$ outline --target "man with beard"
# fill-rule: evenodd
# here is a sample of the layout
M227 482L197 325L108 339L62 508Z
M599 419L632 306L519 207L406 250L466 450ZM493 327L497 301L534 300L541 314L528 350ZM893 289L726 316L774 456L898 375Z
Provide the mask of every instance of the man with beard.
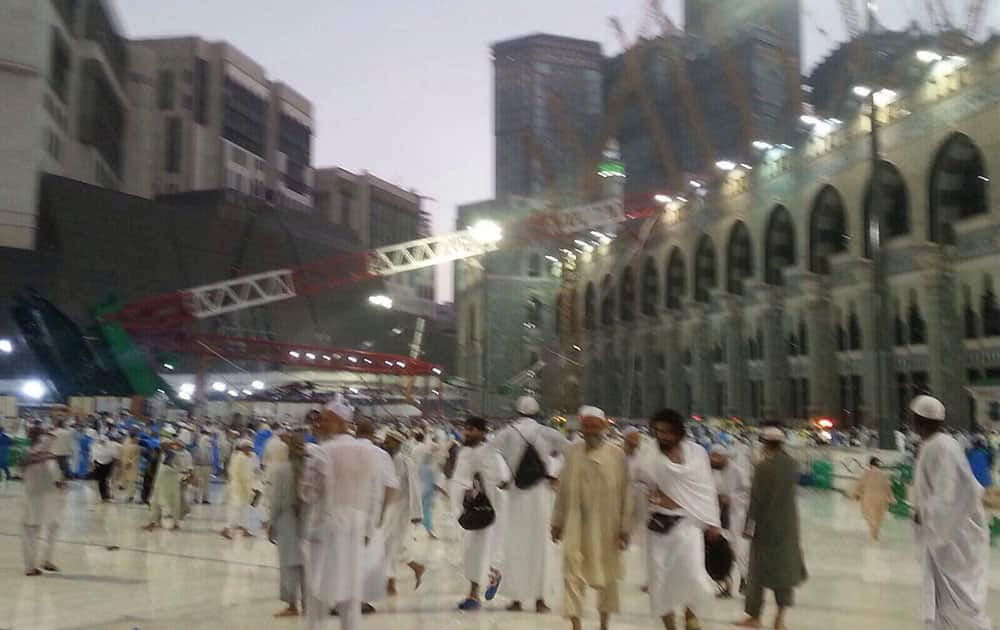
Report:
M462 514L465 505L473 499L476 494L484 494L496 511L498 504L498 487L506 481L506 468L495 448L485 443L487 428L484 418L472 417L466 421L464 429L464 445L459 451L452 481L453 489L450 494L455 514ZM465 578L471 583L467 598L458 605L459 609L465 611L477 610L481 607L480 586L489 579L495 584L499 584L499 575L494 562L499 523L502 515L498 513L493 523L487 527L476 530L463 530L463 567ZM486 598L491 600L496 591L491 589Z
M413 571L415 578L415 590L419 588L426 567L416 560L413 547L413 527L422 522L421 487L415 463L400 450L406 438L397 431L393 430L388 432L383 441L383 447L391 456L399 482L399 487L394 499L388 506L385 522L386 538L386 574L387 578L386 591L389 596L397 595L396 582L396 568L399 563L404 563Z
M718 444L711 448L710 460L720 507L723 532L733 552L736 568L740 576L739 589L743 593L747 572L747 563L749 547L748 542L743 535L751 483L749 471L737 460L731 457L728 449ZM728 577L721 596L731 597L731 579Z
M760 432L760 440L763 446L762 460L756 468L752 484L744 535L751 539L745 610L747 618L735 624L739 627L759 628L763 608L765 587L773 590L778 609L773 625L774 629L783 629L786 610L793 604L793 589L807 578L799 537L799 522L796 495L798 476L798 463L783 449L785 434L778 426L767 426Z
M562 543L563 561L564 605L563 616L570 619L573 630L581 630L582 608L588 586L598 592L598 608L601 630L607 630L610 615L619 611L618 581L622 575L621 552L629 546L631 496L623 451L605 440L608 423L604 412L596 407L584 406L577 412L584 438L567 449L554 509L551 530L553 542Z
M529 448L533 448L543 463L547 461L552 453L563 453L569 442L556 430L539 423L540 409L538 402L531 396L522 396L515 402L519 418L510 425L497 433L491 443L499 452L515 476L515 483L507 487L506 510L513 517L504 533L503 573L506 579L504 594L514 600L507 610L522 611L522 601L534 602L537 614L550 611L544 600L548 574L549 540L537 533L544 530L551 519L553 498L547 484L550 471L529 485L518 483L517 472Z
M666 630L675 630L674 610L684 608L686 628L692 629L700 627L695 610L713 600L714 584L705 567L705 535L715 538L721 536L718 499L707 453L701 446L685 438L686 432L683 418L674 409L663 409L651 418L650 425L660 451L648 458L642 474L649 491L650 512L647 566L652 613L661 619Z
M992 627L986 612L989 580L989 531L982 501L983 489L974 476L962 449L956 440L945 432L946 409L938 399L925 395L915 397L910 405L914 428L922 441L914 473L913 496L916 536L923 567L923 616L927 630L987 630Z

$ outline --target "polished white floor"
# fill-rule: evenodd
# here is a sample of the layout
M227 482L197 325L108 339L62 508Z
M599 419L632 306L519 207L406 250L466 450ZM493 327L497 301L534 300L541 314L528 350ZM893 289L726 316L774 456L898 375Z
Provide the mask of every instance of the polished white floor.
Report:
M62 572L33 578L23 577L20 534L21 488L18 482L0 482L0 629L33 630L67 629L140 630L299 628L301 620L272 620L272 614L283 607L277 599L278 582L274 547L260 538L228 542L218 535L222 514L215 506L197 506L181 532L159 531L148 535L138 529L148 514L143 507L124 504L98 505L93 483L74 483L65 495L65 521L55 559ZM856 506L837 494L802 492L801 501L805 551L811 578L797 593L797 603L788 620L791 629L854 630L907 630L919 628L918 575L908 524L890 517L881 543L869 543ZM460 613L454 609L466 587L458 573L459 554L453 531L442 527L443 540L429 544L429 572L419 592L412 592L412 577L402 580L400 597L376 604L380 612L362 622L370 630L406 630L454 628L520 630L569 627L557 614L507 613L502 595L480 612ZM638 571L632 571L623 589L623 613L614 619L612 627L629 629L662 627L648 615L648 601L639 591ZM703 613L704 628L719 629L741 616L741 600L721 601ZM992 619L1000 619L1000 552L992 552L991 593ZM559 583L552 581L550 603L558 611ZM108 544L120 545L120 551L105 550ZM593 615L584 626L597 628Z

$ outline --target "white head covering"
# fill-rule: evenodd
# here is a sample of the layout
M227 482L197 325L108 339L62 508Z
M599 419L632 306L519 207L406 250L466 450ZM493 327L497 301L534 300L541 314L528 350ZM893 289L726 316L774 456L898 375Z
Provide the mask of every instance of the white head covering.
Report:
M236 449L248 448L252 448L253 444L250 440L246 438L241 438L243 439L238 440L236 444Z
M632 434L639 433L639 429L633 425L629 425L622 430L622 438L626 438Z
M909 408L914 414L933 421L944 421L946 418L946 409L942 402L936 398L928 395L919 395L912 400Z
M760 431L760 440L767 442L771 442L784 443L785 439L785 434L779 427L773 426L768 426Z
M578 418L595 417L606 420L606 415L604 411L596 406L585 405L580 407L577 413Z
M385 439L393 439L402 444L406 442L406 438L401 432L397 430L392 429L386 432Z
M525 395L518 398L515 408L517 412L525 416L533 416L540 412L540 407L536 399L530 396Z
M338 394L324 406L325 409L332 412L347 422L353 421L354 412L354 408L345 400L341 394Z

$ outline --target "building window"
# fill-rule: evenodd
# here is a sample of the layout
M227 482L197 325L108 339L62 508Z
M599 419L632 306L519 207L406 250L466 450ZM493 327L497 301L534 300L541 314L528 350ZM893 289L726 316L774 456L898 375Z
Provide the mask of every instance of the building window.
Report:
M207 120L208 88L208 62L202 58L196 58L194 67L193 88L193 111L194 119L197 124L204 125Z
M84 34L86 38L96 43L102 50L117 78L120 83L124 84L128 62L128 53L125 39L116 31L111 17L106 12L104 2L89 2L86 6L87 10L85 15Z
M52 40L49 79L50 87L63 103L67 103L69 77L72 65L70 49L56 28L52 28Z
M174 107L175 93L175 77L172 71L166 70L160 70L158 77L158 83L157 94L158 106L160 110L172 110Z
M279 120L279 150L287 156L284 178L284 182L288 189L300 194L307 195L312 191L307 178L311 163L311 128L294 118L282 113Z
M115 173L119 175L122 164L123 138L126 121L124 108L119 101L100 64L92 59L84 62L80 85L80 114L79 137L80 142L94 147Z
M268 106L266 101L252 91L227 76L224 82L225 93L223 119L223 137L256 155L264 155L265 133Z
M529 257L528 264L528 275L531 277L540 277L542 269L542 259L540 254L536 253L532 253Z
M993 285L991 276L987 275L984 278L984 291L981 300L981 313L983 329L983 335L987 337L1000 335L1000 309L997 305L996 295L993 290Z
M73 30L74 24L74 19L79 0L53 0L53 4L59 13L63 21L69 30Z
M165 132L166 138L166 145L165 166L167 173L178 173L180 169L182 141L182 135L181 122L180 118L175 116L167 119Z
M528 301L525 324L527 328L540 328L542 323L542 303L538 298L532 297Z

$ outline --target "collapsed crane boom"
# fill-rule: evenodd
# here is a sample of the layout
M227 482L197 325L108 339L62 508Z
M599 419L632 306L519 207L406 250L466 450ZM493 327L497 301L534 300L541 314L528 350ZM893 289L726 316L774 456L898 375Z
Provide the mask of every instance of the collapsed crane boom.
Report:
M482 255L499 249L504 242L478 237L474 230L468 229L442 235L434 236L378 248L357 254L342 255L291 268L277 269L155 296L134 302L113 313L106 315L104 319L116 322L132 333L153 333L178 327L186 323L274 303L365 280L417 270L456 260ZM504 227L512 237L507 240L516 244L524 238L561 238L583 231L597 229L642 216L647 210L634 215L626 213L622 199L610 199L549 213L541 212Z

